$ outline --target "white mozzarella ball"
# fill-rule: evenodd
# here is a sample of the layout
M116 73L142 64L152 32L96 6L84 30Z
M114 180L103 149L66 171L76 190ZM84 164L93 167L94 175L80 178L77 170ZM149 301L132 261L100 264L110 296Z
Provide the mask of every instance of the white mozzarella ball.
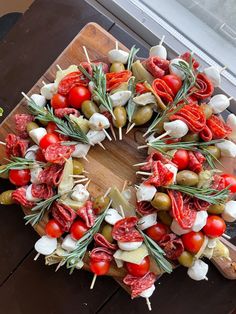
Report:
M71 198L74 200L82 203L87 201L89 198L89 193L84 185L80 184L77 184L73 189L73 191L71 195Z
M169 64L169 69L170 73L176 75L182 80L186 79L185 78L185 74L184 71L180 69L175 66L176 65L178 66L181 60L181 63L184 63L188 68L189 66L189 65L185 60L178 58L174 58L176 59L172 59Z
M39 184L41 183L39 179L39 175L42 170L42 168L37 166L36 166L30 169L31 181L31 182L35 184Z
M106 117L102 114L98 113L94 113L90 118L89 121L89 125L90 129L98 131L109 128L110 124L110 123L107 117Z
M236 141L236 115L231 113L227 118L226 122L227 124L232 130L231 134L229 134L228 138L232 140Z
M219 87L221 84L221 78L219 70L215 67L214 66L210 66L210 67L204 69L203 72L209 79L212 83L213 83L214 87Z
M43 236L35 243L34 247L37 252L43 255L49 255L53 253L56 250L57 246L57 240L58 239L47 236Z
M201 260L197 259L192 266L188 269L187 273L191 279L198 281L203 280L207 280L207 277L206 277L208 270L209 267L208 264L207 264Z
M126 90L124 91L118 91L115 93L109 96L111 100L113 107L119 106L123 106L127 103L130 98L132 93L131 92L131 91Z
M144 216L140 218L137 224L139 229L142 230L144 230L156 224L157 222L157 213L151 213L153 214L149 214Z
M149 57L153 57L157 56L163 59L167 59L167 52L166 48L162 45L157 45L152 47L151 46L149 53Z
M128 60L129 54L128 52L118 49L113 49L108 52L108 59L110 63L113 63L118 62L124 64L126 64Z
M217 146L221 151L221 156L228 157L234 157L232 158L236 157L236 144L235 144L232 142L228 140L222 140L224 141L215 144L215 146Z
M222 94L218 94L218 95L213 96L210 100L208 104L211 107L214 114L218 114L222 112L226 109L227 109L230 104L230 100L229 99L226 95Z
M45 99L49 100L53 98L52 97L57 93L57 87L55 83L51 83L44 85L40 90L41 95L45 97Z
M70 252L74 250L75 250L77 241L73 239L72 238L69 234L63 239L63 241L61 245L62 248L68 252Z
M118 213L116 209L111 208L110 207L107 211L105 218L105 220L108 224L113 225L115 225L116 222L122 219L122 216Z
M236 201L231 200L229 201L225 204L225 206L224 210L222 214L222 218L227 222L234 222L236 219Z
M88 144L77 144L76 146L75 144L75 149L72 154L72 157L77 158L82 158L86 156L87 155L90 148L90 145Z
M103 141L106 137L105 133L103 131L99 131L91 130L87 133L87 137L89 141L90 145L92 145L92 146L98 143Z
M37 106L41 107L45 107L46 103L46 99L43 95L37 94L33 94L30 98L35 102Z
M40 201L40 199L35 197L33 197L32 192L32 184L28 186L26 190L26 197L27 201L32 202L36 202Z
M155 187L151 185L141 184L138 189L136 193L137 200L138 202L145 201L151 201L153 198L156 192L156 188Z
M40 141L47 133L46 129L42 127L40 127L35 129L34 129L29 132L29 135L32 140L38 145L39 145Z
M180 120L174 120L176 121L166 122L164 123L164 127L165 131L169 133L170 136L176 138L180 138L186 135L187 134L189 129L188 128L187 124Z
M37 152L39 148L38 145L33 145L27 149L25 154L24 158L31 160L35 160L36 155L36 151Z
M176 182L176 178L178 170L178 168L171 164L165 164L165 167L173 173L173 177L172 184Z
M190 232L190 229L183 229L178 223L175 219L173 219L170 227L171 231L176 234L180 236L182 235Z
M155 285L153 284L151 287L145 290L140 293L140 296L144 298L150 298L152 295L155 289Z
M193 225L192 228L193 231L196 232L200 231L206 224L208 215L207 212L202 210L203 211L198 211L196 215L196 217Z
M142 241L132 242L125 242L117 241L118 246L121 250L126 251L132 251L137 249L141 246L143 242Z

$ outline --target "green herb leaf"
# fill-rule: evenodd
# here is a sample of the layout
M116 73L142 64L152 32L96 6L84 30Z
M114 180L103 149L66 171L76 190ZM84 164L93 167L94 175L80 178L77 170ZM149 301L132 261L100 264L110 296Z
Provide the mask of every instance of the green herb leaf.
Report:
M137 49L135 45L131 47L128 58L127 65L127 70L130 70L133 63L134 63L134 59L140 49L138 47Z
M45 166L45 163L36 161L37 160L32 160L24 158L18 157L12 157L10 160L6 159L10 162L8 164L4 165L5 167L1 169L0 170L0 174L8 171L12 169L18 169L16 170L25 169L31 169L37 166L41 167Z

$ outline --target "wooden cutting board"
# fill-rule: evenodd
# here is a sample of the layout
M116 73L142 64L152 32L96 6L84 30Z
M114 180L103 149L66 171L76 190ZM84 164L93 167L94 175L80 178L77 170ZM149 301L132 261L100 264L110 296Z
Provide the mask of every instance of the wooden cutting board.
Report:
M97 145L90 150L88 158L89 162L84 162L85 169L89 172L88 176L91 180L89 190L93 196L104 194L108 187L112 186L116 186L121 190L126 179L131 185L135 183L136 179L135 171L132 165L136 163L141 162L145 159L145 151L137 150L138 143L140 143L142 129L132 131L127 135L123 132L124 137L122 141L114 141L110 142L107 140L103 142L106 149L105 151ZM115 47L115 43L116 39L97 24L90 23L86 25L49 68L42 77L38 80L27 94L39 93L43 80L47 83L54 81L58 64L63 70L72 64L78 64L82 61L86 60L82 46L86 47L91 61L96 60L107 61L107 52ZM23 98L12 112L2 123L0 129L0 140L4 141L8 133L18 133L15 131L14 114L21 113L27 112L26 106L26 102ZM109 274L117 279L124 276L125 272L116 268L115 265L110 268ZM47 217L34 227L40 236L45 234L44 229L47 222ZM0 146L0 164L4 163L5 151L4 146ZM128 50L125 46L119 43L119 49ZM221 272L222 267L216 260L215 262ZM229 266L232 274L232 270L230 265L226 267L224 262L224 273ZM88 270L87 258L84 268ZM233 272L234 276L236 280L236 272ZM25 211L26 214L30 212Z

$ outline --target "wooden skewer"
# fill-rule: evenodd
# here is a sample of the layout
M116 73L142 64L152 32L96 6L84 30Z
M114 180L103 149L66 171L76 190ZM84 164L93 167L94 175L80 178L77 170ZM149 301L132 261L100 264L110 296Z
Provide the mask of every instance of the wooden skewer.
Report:
M116 139L117 141L116 134L114 128L112 124L110 124L110 126L111 132L116 142Z
M138 171L135 173L141 175L145 175L149 176L153 174L154 173L148 172Z
M219 72L220 72L220 74L225 70L227 69L227 66L223 66L225 67L221 68Z
M59 71L63 71L61 67L59 67L61 66L57 64L56 66Z
M126 218L125 217L124 211L122 205L119 205L120 211L122 218Z
M231 239L231 236L230 236L225 233L224 233L221 235L227 239Z
M109 188L108 188L104 195L104 198L107 197L107 196L110 192L111 191L111 187Z
M90 287L91 291L93 289L97 278L97 276L98 275L94 274Z
M62 265L62 259L57 266L55 270L56 273Z
M29 97L23 92L20 93L29 101L31 101L30 97Z
M87 50L85 46L83 46L83 50L86 57L88 63L91 64L91 63Z
M127 134L135 127L135 123L133 123L129 126L128 127L126 133Z
M151 142L155 142L163 138L171 133L170 131L166 131L166 132L162 134L156 138L154 138L156 139Z
M89 180L88 178L83 178L85 179L81 179L73 182L75 183L73 184L81 183L85 182Z
M89 174L89 172L85 170L83 170L83 173Z
M165 35L163 35L159 43L160 46L163 45L164 39L165 39Z
M118 128L119 134L119 140L122 140L122 128L120 127Z
M143 135L143 137L146 137L150 132L148 129Z
M132 165L136 167L147 165L145 164L148 164L148 162L141 162L143 163L139 163Z
M110 142L111 140L112 142L112 139L108 132L103 128L102 130Z
M1 141L0 142L1 145L6 145L6 143Z
M129 181L125 180L122 188L121 192L124 192L125 188L126 189L128 182Z
M135 185L136 190L137 189L140 189L140 186L139 185Z
M91 180L90 178L89 180L85 185L86 190L87 189L89 184L90 184Z
M85 178L87 176L83 175L69 175L69 177L78 178Z
M149 148L148 147L150 146L148 145L140 145L142 146L138 146L137 149Z
M151 303L149 299L150 298L146 298L145 297L148 308L149 311L152 311Z
M205 276L204 279L208 281L208 277Z
M115 45L115 49L118 50L118 41L116 39Z
M47 85L44 80L43 82L42 80L42 83L45 87Z
M37 253L37 254L34 259L34 261L36 261L40 255L40 253Z
M231 97L228 98L229 101L235 98L231 96Z
M88 162L89 162L88 158L85 156L81 157Z
M96 143L105 150L106 150L106 149L102 143L100 142Z

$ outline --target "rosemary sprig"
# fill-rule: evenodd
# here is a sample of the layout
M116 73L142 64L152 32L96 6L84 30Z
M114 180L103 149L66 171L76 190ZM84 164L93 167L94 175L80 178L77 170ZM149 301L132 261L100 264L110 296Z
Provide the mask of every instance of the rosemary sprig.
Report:
M43 217L46 212L47 211L49 210L51 206L54 201L61 197L61 195L57 194L49 198L38 203L37 204L37 205L32 208L31 211L34 212L34 213L27 215L23 218L26 220L26 225L30 222L33 226L39 222Z
M156 242L155 242L143 232L140 229L139 231L142 235L143 236L145 245L146 245L149 252L153 257L158 266L163 270L168 273L171 273L172 271L172 266L170 262L164 258L165 253L159 246Z
M130 70L132 65L134 61L134 59L140 49L138 47L137 49L135 45L133 45L130 50L127 63L127 70Z
M204 148L210 145L213 145L222 141L223 140L214 140L206 142L193 142L195 141L182 142L170 143L168 144L166 143L162 140L155 140L150 142L146 145L148 145L157 150L165 148L168 148L169 150L174 149L178 149L195 150L199 150L198 146L199 148L203 147Z
M28 159L19 157L13 157L9 160L7 159L5 159L9 161L9 163L3 166L6 166L2 169L0 169L0 174L8 171L12 169L18 169L16 170L25 169L29 169L34 168L36 164L42 167L46 164L42 162L40 162L33 160Z
M160 113L159 111L149 127L148 128L145 134L143 135L145 136L150 133L156 130L156 127L157 125L160 121Z
M132 120L133 115L137 106L133 100L133 98L135 94L135 77L131 77L128 82L128 90L131 91L131 96L126 107L127 114L129 122L133 121Z
M30 101L28 101L28 108L29 110L38 120L46 122L50 122L50 121L54 122L57 126L59 130L56 131L59 133L65 135L82 142L84 143L88 143L88 139L86 135L79 126L72 121L70 119L67 115L65 117L67 121L65 121L55 116L52 108L48 107L44 108L39 107L33 100L34 99L30 99Z
M106 90L106 76L103 71L102 66L101 64L98 65L92 64L93 73L93 77L81 66L79 65L78 67L81 72L91 81L94 83L94 88L93 92L95 96L97 96L102 105L110 112L113 117L114 118L113 108L111 100Z
M103 221L107 213L107 210L110 206L112 201L110 201L105 211L100 215L99 215L95 221L94 225L86 232L82 238L78 240L76 244L76 248L71 252L65 255L64 258L63 262L61 263L62 265L66 264L66 268L70 269L70 274L72 273L76 266L78 262L83 260L85 254L88 248L88 246L93 240L94 235L98 232Z
M187 186L177 185L171 185L164 187L170 190L176 190L180 192L199 199L210 203L213 204L219 204L224 203L224 201L228 198L229 192L229 187L227 187L220 191L210 188L200 188Z

